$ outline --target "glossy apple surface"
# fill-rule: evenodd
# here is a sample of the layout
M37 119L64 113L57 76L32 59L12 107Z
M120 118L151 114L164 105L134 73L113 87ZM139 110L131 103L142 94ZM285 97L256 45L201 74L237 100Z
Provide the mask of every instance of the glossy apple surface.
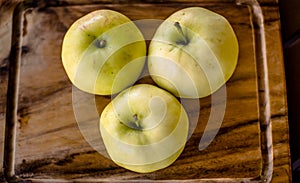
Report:
M171 92L179 97L188 98L199 98L208 96L220 88L232 75L236 67L238 58L238 42L235 34L229 22L222 16L209 10L199 7L190 7L178 11L170 16L159 26L149 46L148 65L150 74L155 82L161 87Z
M118 92L134 83L138 78L145 64L146 45L142 34L133 22L127 17L122 14L112 10L103 9L92 12L80 18L71 25L64 37L62 47L62 63L69 78L74 85L85 92L102 95L110 95ZM123 69L126 64L130 64L130 67Z
M100 131L106 149L111 159L120 166L133 171L142 173L155 171L166 167L173 163L179 156L183 150L187 139L189 122L186 112L180 102L172 95L168 92L155 86L147 84L140 84L131 87L123 91L106 106L101 115L100 120Z

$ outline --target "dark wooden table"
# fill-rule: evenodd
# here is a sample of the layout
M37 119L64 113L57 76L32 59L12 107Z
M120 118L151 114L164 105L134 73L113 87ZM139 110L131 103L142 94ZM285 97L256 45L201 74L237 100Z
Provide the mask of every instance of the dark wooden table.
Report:
M89 5L69 5L76 2L69 0L61 1L57 0L44 7L38 7L26 10L24 14L22 36L22 49L20 74L17 131L16 143L15 170L16 175L27 180L47 181L52 180L60 181L64 180L115 181L175 181L184 180L194 182L239 182L243 181L256 182L268 177L273 182L292 182L289 137L289 131L285 79L278 4L276 0L261 0L252 12L251 6L237 5L234 1L218 0L187 0L116 2L102 1L89 1ZM203 151L198 151L198 145L208 120L211 114L211 104L212 96L200 99L201 106L200 111L196 112L194 101L186 101L190 119L197 122L185 149L177 161L168 168L151 173L143 174L134 173L117 166L112 161L96 151L84 138L75 118L73 101L74 90L63 69L60 56L62 39L67 29L74 20L91 11L101 8L113 9L125 14L133 20L152 19L158 19L162 20L175 11L188 6L202 6L219 13L226 17L232 25L238 37L240 48L238 66L233 76L226 84L226 109L222 125L216 137L210 145ZM0 141L0 165L3 161L6 97L12 30L12 12L17 1L5 1L0 4ZM260 87L264 75L268 75L267 81L269 89L269 101L261 101L260 97L267 91ZM99 114L111 97L95 96L96 106ZM262 118L265 104L269 102L270 108L271 126L265 125ZM262 56L266 52L267 73L261 72ZM263 17L260 25L253 15L261 8ZM265 34L264 50L259 44ZM266 143L272 146L267 148ZM220 100L221 105L225 100ZM255 2L250 0L243 2ZM147 80L140 82L152 82ZM75 1L84 3L85 1ZM270 173L271 177L266 176Z
M300 101L300 95L299 97L300 87L300 82L298 81L300 76L299 69L300 71L300 54L299 56L300 48L300 12L298 11L300 8L300 2L296 0L292 0L288 2L286 1L279 1L280 14L281 16L282 39L284 50L284 55L286 75L288 107L289 109L290 139L291 151L293 174L293 182L300 182L300 145L299 141L300 135L299 133L300 129L300 120L299 109L298 105Z

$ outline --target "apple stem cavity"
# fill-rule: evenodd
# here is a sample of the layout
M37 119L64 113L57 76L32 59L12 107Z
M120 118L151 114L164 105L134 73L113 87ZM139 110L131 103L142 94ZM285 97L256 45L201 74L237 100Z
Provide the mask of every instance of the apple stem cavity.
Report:
M176 44L181 45L188 45L189 41L188 37L184 34L181 26L179 22L175 22L174 25L179 33L181 35L182 39L178 41L176 41Z
M106 40L102 39L99 40L98 38L95 43L96 47L100 48L104 48L106 45Z

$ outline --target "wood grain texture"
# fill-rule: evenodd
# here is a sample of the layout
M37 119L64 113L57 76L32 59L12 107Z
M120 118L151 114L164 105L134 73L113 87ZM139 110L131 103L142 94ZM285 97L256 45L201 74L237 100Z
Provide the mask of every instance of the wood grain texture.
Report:
M46 8L37 8L27 11L25 15L20 91L19 116L17 145L17 174L24 178L38 178L47 180L55 178L60 179L86 178L103 180L173 180L215 178L226 180L226 178L243 178L256 177L260 174L261 166L261 160L259 136L257 86L254 55L253 34L249 11L248 7L218 6L213 3L203 4L208 8L225 16L231 23L237 35L240 46L240 52L238 66L233 76L226 85L227 92L225 116L220 131L210 146L203 151L198 151L198 145L211 111L211 96L200 100L201 108L199 115L194 106L198 101L188 100L184 101L191 121L197 120L197 126L180 158L168 168L150 174L139 174L131 172L119 167L93 149L84 139L75 121L72 99L72 86L63 69L60 56L61 43L65 32L74 20L88 12L101 8L113 9L123 13L134 20L147 19L164 19L173 12L184 7L198 5L198 3L189 1L189 3L160 3L156 5L152 3L118 4L111 4ZM273 131L274 165L273 182L291 182L289 146L288 141L288 128L282 53L280 40L278 6L263 6L265 22L268 57L271 106ZM9 44L0 51L1 90L0 127L0 143L3 143L3 137L6 85ZM110 97L95 96L99 113L110 100ZM2 34L9 35L11 26L8 14L5 22L6 28L0 30ZM1 36L0 40L9 43L9 36ZM149 79L145 79L140 82L153 82ZM266 0L267 4L277 2ZM3 150L0 145L0 154Z

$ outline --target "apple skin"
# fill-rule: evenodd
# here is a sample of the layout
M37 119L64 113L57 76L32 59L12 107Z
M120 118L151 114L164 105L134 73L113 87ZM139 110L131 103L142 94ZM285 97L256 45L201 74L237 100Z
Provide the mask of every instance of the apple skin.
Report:
M129 18L122 14L112 10L104 9L94 11L80 18L71 25L64 37L62 45L62 60L63 66L71 82L79 89L89 93L101 95L111 95L119 92L125 88L133 84L138 78L142 71L145 64L146 44L143 35L133 22ZM123 69L125 65L130 63L132 65ZM120 79L123 81L116 83ZM117 76L125 76L121 78Z
M178 97L187 98L200 98L208 96L220 88L232 75L237 65L238 55L239 50L236 36L229 22L222 16L209 10L199 7L191 7L177 11L167 18L158 28L149 46L148 65L150 74L155 82L161 87L169 91Z
M137 84L123 91L114 98L105 108L101 114L100 121L100 130L103 141L108 154L115 163L125 168L136 172L143 173L152 172L166 167L173 163L179 156L183 150L187 140L189 122L187 114L183 107L180 103L173 95L166 91L150 84Z

